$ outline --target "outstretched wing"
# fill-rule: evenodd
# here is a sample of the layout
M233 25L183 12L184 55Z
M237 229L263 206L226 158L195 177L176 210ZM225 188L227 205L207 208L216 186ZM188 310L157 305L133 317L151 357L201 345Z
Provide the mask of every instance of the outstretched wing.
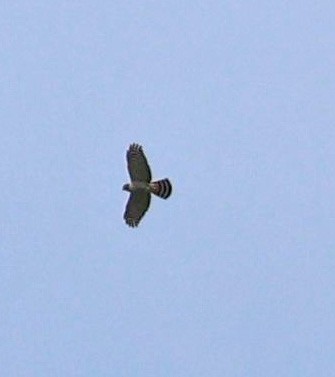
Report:
M128 169L131 181L135 181L150 182L151 180L151 171L145 155L141 146L137 144L131 144L127 152L127 157Z
M148 209L150 205L151 196L150 193L143 191L135 191L130 194L129 198L124 215L125 222L131 227L136 227Z

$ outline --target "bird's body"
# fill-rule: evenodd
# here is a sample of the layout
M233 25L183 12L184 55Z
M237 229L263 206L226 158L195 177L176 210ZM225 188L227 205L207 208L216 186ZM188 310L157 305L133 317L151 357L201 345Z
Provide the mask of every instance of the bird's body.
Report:
M126 208L124 215L124 218L127 224L132 227L136 227L150 206L151 194L152 193L162 198L167 199L171 194L172 190L172 186L168 178L157 181L151 182L151 171L148 163L141 146L137 144L131 144L127 152L127 157L128 169L131 180L131 182L124 185L123 190L130 192L130 196Z
M130 183L125 185L124 188L125 186L124 190L131 192L134 192L138 190L143 190L149 192L150 192L150 184L146 182L136 181L134 181Z

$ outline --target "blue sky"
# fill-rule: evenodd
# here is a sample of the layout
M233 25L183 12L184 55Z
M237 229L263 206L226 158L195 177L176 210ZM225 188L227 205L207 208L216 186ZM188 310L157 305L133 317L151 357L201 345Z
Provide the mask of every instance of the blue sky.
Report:
M71 1L39 1L5 2L0 9L1 60L0 111L1 129L0 196L0 356L1 374L6 377L49 376L176 376L209 377L330 376L335 374L335 231L335 148L335 42L333 1L233 1L186 1ZM125 151L131 142L143 144L155 178L169 177L174 185L173 197L166 201L155 198L139 229L129 229L122 220L127 194L120 189L128 179L125 161Z

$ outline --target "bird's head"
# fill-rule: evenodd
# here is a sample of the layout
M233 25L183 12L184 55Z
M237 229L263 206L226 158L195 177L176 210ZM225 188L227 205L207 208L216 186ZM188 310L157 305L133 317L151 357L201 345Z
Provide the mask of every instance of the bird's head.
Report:
M122 188L122 190L126 191L130 191L129 184L127 183L128 184L124 184Z

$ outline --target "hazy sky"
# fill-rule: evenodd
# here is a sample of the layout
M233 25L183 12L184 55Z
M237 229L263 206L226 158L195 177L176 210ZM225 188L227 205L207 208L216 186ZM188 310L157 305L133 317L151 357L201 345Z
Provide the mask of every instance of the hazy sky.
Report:
M0 11L0 93L1 149L0 172L0 375L6 377L84 376L149 377L273 377L335 376L335 56L334 1L98 1L4 1ZM174 187L173 195L166 201L154 197L150 210L137 230L126 227L122 217L128 194L120 189L128 179L124 154L132 141L142 144L151 164L154 178L170 177Z

